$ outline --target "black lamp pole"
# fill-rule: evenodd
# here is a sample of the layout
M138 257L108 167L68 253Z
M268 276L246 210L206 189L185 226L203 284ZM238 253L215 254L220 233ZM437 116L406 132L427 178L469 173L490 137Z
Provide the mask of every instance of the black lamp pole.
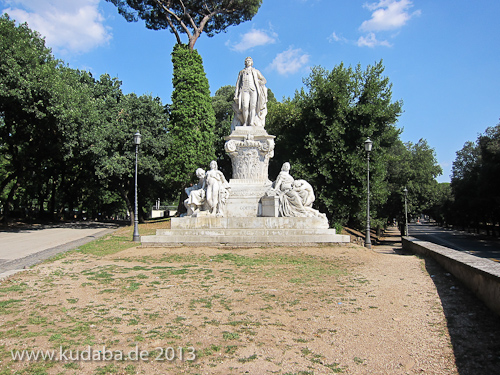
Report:
M141 142L141 135L138 131L134 136L135 152L135 200L134 221L134 225L133 242L140 242L140 237L138 227L138 185L137 181L138 171L138 149Z
M407 195L408 191L406 187L405 187L404 191L405 197L405 224L404 235L407 236L408 236L408 223L407 206Z
M370 170L369 165L370 157L370 153L372 149L372 142L369 137L365 142L364 145L365 150L367 155L367 223L365 241L365 247L369 249L371 249L370 229Z

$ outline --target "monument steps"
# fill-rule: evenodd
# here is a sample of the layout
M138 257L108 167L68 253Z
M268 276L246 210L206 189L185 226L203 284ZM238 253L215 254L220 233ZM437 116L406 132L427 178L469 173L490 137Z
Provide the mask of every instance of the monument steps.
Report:
M336 230L325 227L325 221L319 218L283 217L226 218L206 217L186 217L182 218L172 218L171 229L158 229L154 236L141 236L142 246L155 246L210 245L215 246L223 244L237 246L260 245L258 246L273 245L306 246L321 244L330 244L349 243L349 236L336 234Z
M306 246L311 246L321 244L340 244L349 242L349 236L333 234L305 235L288 235L284 236L276 235L233 235L227 234L207 236L205 235L167 235L145 236L141 237L142 246L153 246L166 247L188 245L198 245L215 246L223 244L236 246L240 245L256 245L260 246L271 245Z
M244 228L201 228L196 230L196 235L203 236L217 236L221 235L236 236L278 236L301 235L325 235L336 234L335 229L257 229L253 229L250 231ZM161 230L157 230L156 235L159 236L188 236L193 234L193 229L163 229Z

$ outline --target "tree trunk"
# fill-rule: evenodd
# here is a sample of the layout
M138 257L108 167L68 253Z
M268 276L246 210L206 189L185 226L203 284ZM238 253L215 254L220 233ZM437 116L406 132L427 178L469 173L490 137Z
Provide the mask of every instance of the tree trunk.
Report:
M127 189L123 188L125 187L120 187L120 194L124 200L126 204L128 210L130 214L130 225L132 226L134 225L135 217L134 205L132 203L129 198Z
M15 184L12 187L7 198L7 199L4 204L4 222L7 223L10 215L10 207L12 203L13 199L14 196L16 192L21 185L21 181L17 180Z

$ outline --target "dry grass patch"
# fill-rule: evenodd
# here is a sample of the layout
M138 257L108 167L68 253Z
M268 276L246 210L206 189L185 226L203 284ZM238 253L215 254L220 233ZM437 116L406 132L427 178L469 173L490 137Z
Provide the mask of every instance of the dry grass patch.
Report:
M221 248L211 247L162 249L133 247L127 228L12 278L0 285L0 374L151 374L155 373L218 374L264 374L395 373L454 373L452 354L435 293L421 268L421 260L412 257L394 258L399 264L389 265L382 256L356 246L296 248ZM147 351L147 360L77 361L12 361L11 350L55 350L57 356L61 350L74 353L89 348L97 351L105 349L124 356L133 351ZM373 269L383 269L382 273L395 272L404 268L404 277L410 279L410 286L386 279L394 285L390 288ZM417 349L423 342L426 349Z

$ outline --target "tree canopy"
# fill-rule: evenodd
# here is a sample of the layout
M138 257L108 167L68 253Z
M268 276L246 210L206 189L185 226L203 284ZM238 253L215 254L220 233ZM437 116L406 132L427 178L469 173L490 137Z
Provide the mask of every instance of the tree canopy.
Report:
M313 68L309 77L304 80L306 88L296 92L294 98L270 107L267 125L269 133L277 135L275 157L274 163L278 162L279 166L285 161L290 161L295 178L304 178L314 186L320 210L327 213L332 221L359 227L364 220L366 197L366 157L364 149L364 142L369 136L374 144L371 159L371 168L372 200L375 204L373 213L376 218L376 207L387 200L386 163L387 155L391 146L398 138L400 131L394 126L401 111L402 102L391 100L391 85L387 77L382 76L384 65L380 62L372 66L368 66L364 71L359 64L356 68L345 67L342 63L331 71L319 67ZM277 174L276 168L271 174Z
M187 34L189 48L193 51L196 41L204 31L209 37L226 30L229 26L238 24L252 19L260 7L262 0L106 0L116 6L119 12L129 22L144 20L147 28L155 30L166 29L170 30L175 36L178 44L182 44L181 34Z
M453 214L447 218L447 222L469 228L479 229L488 225L500 223L500 195L498 187L500 183L500 124L487 128L485 132L479 135L475 142L469 141L464 144L463 148L456 153L456 158L453 163L451 181Z
M104 216L126 211L133 212L130 197L133 192L133 166L135 155L132 141L134 133L138 130L144 135L139 168L139 178L144 182L142 188L142 206L147 206L158 198L163 184L163 160L166 154L168 117L159 99L148 96L124 95L121 90L121 82L105 74L97 80L88 72L71 69L53 57L40 36L25 24L17 25L6 15L0 18L0 99L0 148L2 156L0 160L0 198L5 219L13 209L18 216L27 214L42 217L72 217L74 210L87 211L87 216Z
M177 44L172 54L172 59L174 67L172 102L170 109L170 121L168 125L169 139L168 157L166 161L166 177L170 183L170 192L175 196L195 178L194 172L199 167L207 167L211 160L215 160L215 137L214 132L215 116L211 101L208 81L205 74L201 57L196 50L190 51L187 46Z

